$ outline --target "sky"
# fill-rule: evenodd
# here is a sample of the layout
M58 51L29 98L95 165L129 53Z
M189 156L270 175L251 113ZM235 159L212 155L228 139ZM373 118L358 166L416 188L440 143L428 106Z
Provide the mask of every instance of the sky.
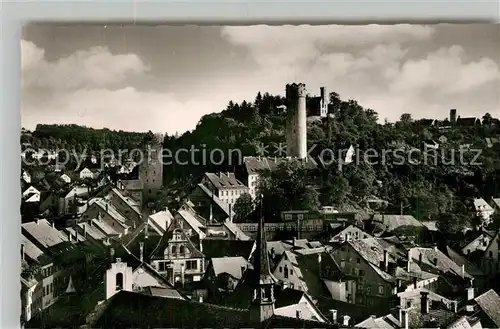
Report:
M446 118L453 107L462 116L482 116L487 112L500 117L500 25L487 24L465 25L378 25L348 26L333 25L315 26L180 26L28 25L24 27L21 43L22 62L22 126L33 130L37 124L72 123L97 128L174 134L194 129L203 115L222 111L229 101L253 100L258 91L284 95L286 83L303 82L311 95L317 95L321 86L340 94L341 99L355 99L362 106L376 111L381 119L396 120L404 113L410 113L415 118Z

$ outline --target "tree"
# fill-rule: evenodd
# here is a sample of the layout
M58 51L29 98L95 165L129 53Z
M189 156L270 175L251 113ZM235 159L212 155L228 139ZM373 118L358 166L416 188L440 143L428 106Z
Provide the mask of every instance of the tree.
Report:
M408 123L413 122L413 120L411 114L407 113L403 113L400 118L400 121L403 123Z
M254 203L253 205L252 197L247 193L243 193L237 200L234 205L234 218L236 222L247 222L249 216L252 212L254 208Z

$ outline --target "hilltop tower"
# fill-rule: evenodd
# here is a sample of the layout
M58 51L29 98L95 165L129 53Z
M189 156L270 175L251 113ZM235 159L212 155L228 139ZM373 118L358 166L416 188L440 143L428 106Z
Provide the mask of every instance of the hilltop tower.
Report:
M286 127L287 156L300 159L303 159L307 157L307 123L306 100L307 95L306 85L302 83L286 84L286 100L287 104Z
M320 87L320 116L323 117L327 117L328 113L329 96L327 91L326 87Z

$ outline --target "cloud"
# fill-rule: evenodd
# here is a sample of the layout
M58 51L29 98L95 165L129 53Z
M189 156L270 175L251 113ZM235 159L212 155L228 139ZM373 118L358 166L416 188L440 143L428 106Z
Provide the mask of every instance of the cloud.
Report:
M435 117L440 111L444 116L450 107L465 108L471 112L474 105L467 98L484 89L498 88L499 79L499 63L490 57L472 61L468 60L464 49L458 45L433 50L430 45L435 33L435 27L416 25L399 25L335 26L294 26L278 27L272 26L224 27L221 35L234 45L247 48L258 68L249 78L263 81L262 90L281 91L286 83L297 81L305 82L310 92L317 95L320 86L324 85L340 94L342 98L354 98L364 106L372 108L380 114L380 118L398 119L402 112L411 112L416 117ZM490 92L484 102L485 107L498 108L498 93ZM423 49L420 45L432 50L423 56L417 53Z
M105 47L96 47L78 51L66 57L53 61L48 61L45 57L45 51L31 42L22 40L22 122L25 127L33 128L39 123L76 123L98 128L103 127L120 130L166 132L170 133L183 132L194 128L200 117L215 107L210 101L202 102L198 101L180 102L169 90L155 92L139 90L130 85L132 79L146 78L151 68L135 54L113 54Z

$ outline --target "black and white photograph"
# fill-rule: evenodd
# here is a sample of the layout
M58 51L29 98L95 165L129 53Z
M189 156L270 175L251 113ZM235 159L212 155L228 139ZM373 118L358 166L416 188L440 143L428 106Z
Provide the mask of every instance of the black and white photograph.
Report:
M248 25L242 26L93 23L47 23L24 24L21 37L21 246L21 328L129 329L140 328L238 328L483 329L500 327L500 36L499 24Z

